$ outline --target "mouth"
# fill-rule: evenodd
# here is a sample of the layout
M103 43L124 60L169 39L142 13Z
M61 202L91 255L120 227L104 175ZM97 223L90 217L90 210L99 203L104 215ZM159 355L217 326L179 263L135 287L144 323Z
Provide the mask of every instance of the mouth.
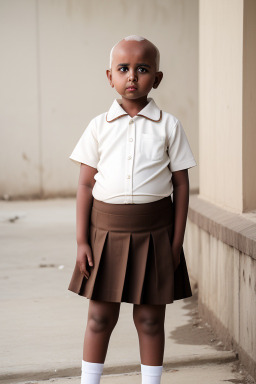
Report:
M132 86L128 86L126 89L129 91L136 91L137 89L135 86L131 85Z

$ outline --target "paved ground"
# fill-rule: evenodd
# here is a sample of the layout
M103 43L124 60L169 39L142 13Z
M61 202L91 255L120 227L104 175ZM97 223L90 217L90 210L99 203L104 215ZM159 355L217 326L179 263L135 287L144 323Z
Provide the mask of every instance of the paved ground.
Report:
M214 365L207 364L199 366L178 368L164 371L161 381L162 384L168 384L172 383L179 384L213 384L234 383L241 384L250 383L249 379L246 379L244 375L236 371L236 366L233 363ZM137 373L130 373L132 374L114 375L103 376L101 380L103 384L141 384L141 376ZM40 381L35 383L42 384L80 384L80 377L75 377L71 378L54 379L47 381Z
M69 292L67 288L74 265L76 252L75 239L75 199L59 199L54 200L23 202L0 202L0 230L1 252L0 289L1 310L0 331L0 383L35 383L78 384L79 380L82 352L83 337L86 321L88 300ZM221 383L225 382L240 383L249 382L245 372L238 371L235 351L226 351L220 340L216 339L210 328L198 318L196 294L191 298L177 301L167 306L166 319L166 342L164 364L166 370L163 375L163 383L173 382L177 383ZM140 374L133 373L140 370L140 362L137 335L132 319L132 304L122 303L120 317L111 339L102 381L108 383L140 383Z

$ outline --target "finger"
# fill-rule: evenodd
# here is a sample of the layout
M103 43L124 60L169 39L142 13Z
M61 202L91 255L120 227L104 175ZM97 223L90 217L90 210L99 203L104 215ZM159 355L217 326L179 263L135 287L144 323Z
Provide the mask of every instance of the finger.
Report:
M87 272L82 272L82 273L86 279L89 279L89 273Z
M87 255L87 257L89 265L90 266L92 267L93 265L93 260L91 252L88 252Z
M84 263L82 265L81 263L80 270L81 274L83 274L88 280L89 276L89 273L86 269L86 267Z

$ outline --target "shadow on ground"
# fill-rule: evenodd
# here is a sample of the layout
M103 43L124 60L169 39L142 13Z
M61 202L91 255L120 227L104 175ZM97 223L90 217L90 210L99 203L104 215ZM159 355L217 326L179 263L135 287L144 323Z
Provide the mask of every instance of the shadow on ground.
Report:
M184 304L183 309L187 310L188 322L186 325L181 326L177 327L169 333L169 337L178 344L197 345L209 345L213 347L217 350L225 350L223 343L217 338L214 332L211 328L208 323L204 322L200 317L198 311L198 291L196 290L193 294L193 296L184 300Z

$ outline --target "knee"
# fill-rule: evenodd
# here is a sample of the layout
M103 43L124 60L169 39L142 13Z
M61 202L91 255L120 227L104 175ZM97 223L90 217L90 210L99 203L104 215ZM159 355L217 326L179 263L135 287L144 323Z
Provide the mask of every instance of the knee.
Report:
M92 314L88 320L88 326L90 330L94 333L111 332L114 328L116 324L117 320L106 315Z
M138 332L153 336L160 333L164 330L164 325L162 320L155 316L147 316L143 315L145 316L134 317L134 322Z

